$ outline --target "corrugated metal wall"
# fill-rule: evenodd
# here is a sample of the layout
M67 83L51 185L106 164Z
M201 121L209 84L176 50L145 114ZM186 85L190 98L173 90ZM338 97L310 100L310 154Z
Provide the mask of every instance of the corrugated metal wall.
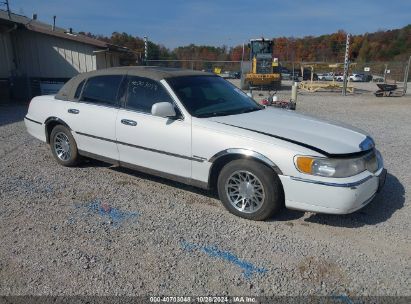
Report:
M10 37L9 33L0 33L0 78L8 78L11 74L11 72L13 68L12 55L12 51Z
M14 32L12 37L16 49L17 57L16 59L19 73L21 75L26 75L29 77L52 78L70 78L79 73L90 71L96 69L96 58L93 52L97 48L81 43L38 33L29 31L22 30Z
M100 52L96 53L96 69L101 69L118 66L120 65L120 60L119 55L114 53L108 52Z

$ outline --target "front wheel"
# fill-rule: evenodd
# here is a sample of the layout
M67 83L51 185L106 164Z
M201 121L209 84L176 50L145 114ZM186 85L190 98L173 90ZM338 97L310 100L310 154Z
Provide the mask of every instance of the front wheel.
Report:
M52 131L50 137L50 145L53 155L59 164L69 167L77 165L80 161L80 157L75 140L68 128L62 125L57 125Z
M218 178L218 189L219 197L224 205L231 213L244 218L254 220L264 220L270 218L281 209L284 204L284 196L280 180L273 170L262 164L253 160L238 159L231 162L223 167Z

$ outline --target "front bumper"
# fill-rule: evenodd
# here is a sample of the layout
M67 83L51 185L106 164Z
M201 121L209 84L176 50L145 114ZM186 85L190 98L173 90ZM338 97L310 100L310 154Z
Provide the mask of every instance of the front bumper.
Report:
M345 183L331 183L285 176L279 176L283 185L285 197L285 204L287 208L291 209L322 213L335 214L348 214L360 209L372 201L375 195L383 186L385 182L386 173L386 169L380 168L375 174L370 173L366 176L358 180Z

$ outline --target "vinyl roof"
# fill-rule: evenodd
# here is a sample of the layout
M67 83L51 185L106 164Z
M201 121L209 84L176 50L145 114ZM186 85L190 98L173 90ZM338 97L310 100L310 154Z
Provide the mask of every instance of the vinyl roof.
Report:
M93 76L112 74L124 74L137 76L144 77L159 81L160 80L173 77L185 76L206 75L216 75L211 73L193 70L173 68L162 67L156 66L123 66L121 67L116 67L105 69L97 70L81 74L77 77L86 78Z
M187 76L216 76L215 74L206 72L173 68L169 68L152 66L126 66L122 67L116 67L105 69L97 70L80 74L74 77L65 84L56 95L56 99L67 100L73 100L75 92L78 86L82 81L91 77L107 75L127 75L143 77L158 81L169 78Z

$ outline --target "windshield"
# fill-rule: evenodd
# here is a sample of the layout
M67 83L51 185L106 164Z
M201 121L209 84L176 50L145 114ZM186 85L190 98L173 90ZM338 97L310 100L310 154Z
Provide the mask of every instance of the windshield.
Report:
M178 77L167 79L167 81L187 110L192 116L199 117L208 117L230 115L256 111L264 108L249 97L242 91L230 83L218 76L186 76L184 77Z
M253 55L260 54L271 54L272 52L272 41L252 41L251 43L252 51Z

